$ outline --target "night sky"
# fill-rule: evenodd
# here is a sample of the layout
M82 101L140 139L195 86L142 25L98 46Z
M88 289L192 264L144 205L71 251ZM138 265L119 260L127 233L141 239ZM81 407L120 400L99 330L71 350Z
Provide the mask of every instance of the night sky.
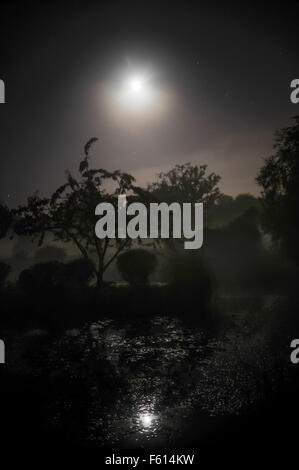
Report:
M92 166L111 170L120 169L132 173L140 185L153 180L156 173L172 168L175 164L190 161L197 164L208 163L208 169L222 175L221 190L230 195L247 192L259 194L254 180L263 158L271 154L274 130L289 124L291 117L299 112L289 99L291 79L298 78L298 10L288 1L280 7L264 3L254 7L251 2L239 2L238 6L228 2L220 7L215 2L197 2L197 6L187 2L86 2L40 3L27 2L21 7L11 2L1 8L0 76L5 82L7 103L0 106L0 130L1 174L0 199L13 206L22 202L37 189L46 196L64 181L66 168L76 174L84 143L94 135L100 139L93 149ZM112 97L124 75L132 71L147 72L156 102L138 116L130 109L120 109Z

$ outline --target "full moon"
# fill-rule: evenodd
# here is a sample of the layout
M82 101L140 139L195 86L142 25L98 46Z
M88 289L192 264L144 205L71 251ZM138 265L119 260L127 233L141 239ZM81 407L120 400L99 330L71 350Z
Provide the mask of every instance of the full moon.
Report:
M115 97L118 102L118 109L128 113L130 111L137 114L144 113L149 114L155 107L157 103L157 96L158 90L153 85L150 74L144 71L145 72L137 72L129 74L124 77L119 89L115 91Z
M173 103L173 97L169 91L159 83L159 72L156 68L142 67L136 67L121 71L116 71L114 76L111 74L103 85L101 95L105 100L105 107L109 112L114 125L116 124L131 132L139 132L140 128L146 128L144 126L157 125L158 119L165 118L170 112L170 108Z
M143 88L143 84L144 86L143 80L138 77L133 77L129 82L129 88L133 93L137 93L141 91Z

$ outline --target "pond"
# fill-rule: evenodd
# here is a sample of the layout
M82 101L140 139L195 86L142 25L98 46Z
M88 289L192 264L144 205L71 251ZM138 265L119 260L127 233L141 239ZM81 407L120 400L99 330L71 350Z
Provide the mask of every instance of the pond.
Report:
M161 315L147 320L140 325L126 324L107 318L85 326L81 329L68 330L53 346L49 360L49 379L52 391L49 406L49 421L54 430L61 432L72 440L91 445L140 448L145 447L170 447L183 442L191 428L197 423L197 433L206 433L214 416L239 415L255 404L261 391L257 378L265 364L264 357L268 353L263 343L245 341L243 336L228 334L216 339L196 327L188 327L179 319Z

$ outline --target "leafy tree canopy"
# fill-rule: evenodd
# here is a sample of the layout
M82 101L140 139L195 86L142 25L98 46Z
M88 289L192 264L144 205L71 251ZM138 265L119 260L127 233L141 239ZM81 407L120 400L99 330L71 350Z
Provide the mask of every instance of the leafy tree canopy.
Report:
M91 169L89 165L89 155L90 147L98 139L92 138L86 144L84 150L85 156L79 166L79 180L67 173L67 182L58 188L50 198L41 198L38 193L28 198L27 204L19 207L14 212L15 219L14 226L15 232L20 235L29 235L33 239L38 238L39 246L43 243L46 232L53 233L55 240L60 240L64 242L72 242L80 251L85 260L97 260L93 270L99 286L104 272L121 251L130 244L130 239L102 240L98 239L95 234L95 225L97 221L95 214L95 207L102 202L111 202L116 208L118 195L131 190L134 179L131 175L119 171L109 172L103 169ZM115 190L107 190L105 184L108 180L111 187L114 183ZM108 248L114 248L113 252Z
M293 125L276 131L274 149L276 150L275 154L267 158L256 179L258 184L262 187L262 197L261 199L264 210L264 227L290 256L298 260L299 256L298 241L299 231L298 216L297 216L299 200L299 116L293 117Z
M214 173L206 174L207 165L191 165L191 163L186 163L181 165L177 165L171 170L165 173L160 173L156 182L148 185L148 190L160 200L170 203L173 202L181 202L179 203L189 202L193 203L200 202L205 203L208 207L214 204L221 194L217 185L222 178Z

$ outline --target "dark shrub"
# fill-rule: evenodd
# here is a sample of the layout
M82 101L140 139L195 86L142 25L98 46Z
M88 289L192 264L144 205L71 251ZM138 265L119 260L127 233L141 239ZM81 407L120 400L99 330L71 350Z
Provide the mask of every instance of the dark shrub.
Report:
M156 256L153 253L143 249L133 249L127 251L120 255L117 259L117 266L123 278L133 286L139 285L143 285L147 284L149 275L153 272L157 264Z
M46 290L50 290L56 288L60 286L64 283L65 273L64 274L65 268L62 263L55 261L51 261L53 262L39 263L35 265L30 268L26 269L20 273L18 282L21 289L28 293L39 293Z
M88 259L81 258L73 260L65 265L65 276L68 287L84 287L88 285L94 275L94 268L93 263Z

